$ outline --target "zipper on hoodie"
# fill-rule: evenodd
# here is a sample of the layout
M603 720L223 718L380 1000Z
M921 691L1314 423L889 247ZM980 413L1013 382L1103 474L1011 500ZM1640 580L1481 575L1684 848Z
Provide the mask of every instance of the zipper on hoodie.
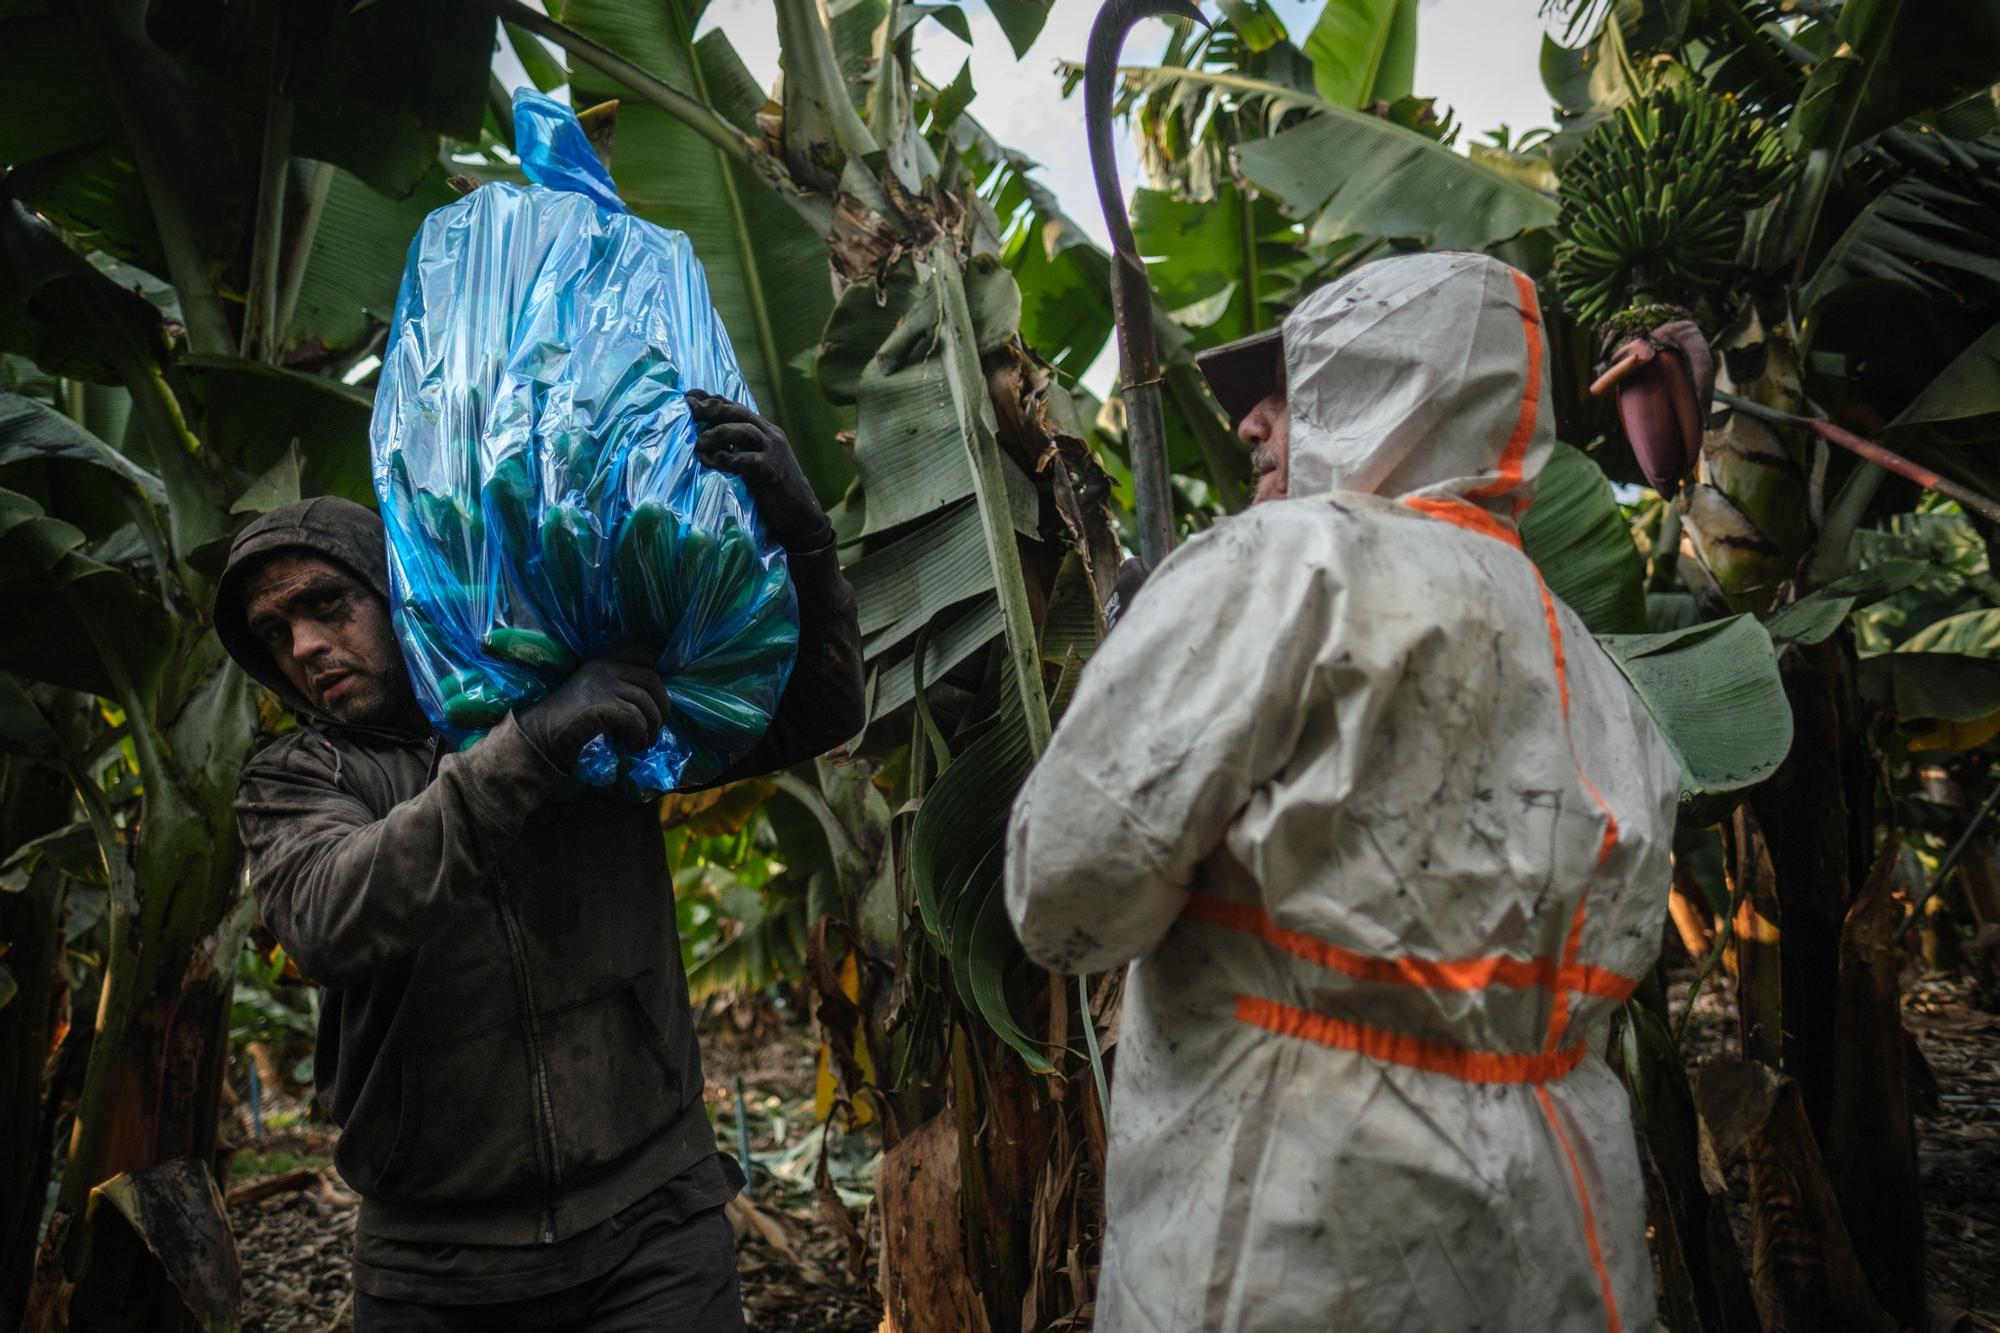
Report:
M533 1077L537 1127L542 1149L544 1192L540 1241L546 1245L556 1242L553 1203L560 1172L549 1076L542 1045L538 1012L528 971L522 931L511 898L510 887L503 877L496 875L495 881L501 916L507 932L510 958L515 974L517 997L523 1012L523 1031L530 1058Z

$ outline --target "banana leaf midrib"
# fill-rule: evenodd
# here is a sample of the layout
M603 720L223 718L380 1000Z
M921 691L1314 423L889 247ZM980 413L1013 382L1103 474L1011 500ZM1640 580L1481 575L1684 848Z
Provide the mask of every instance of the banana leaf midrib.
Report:
M764 406L788 437L797 435L800 423L795 422L788 397L783 391L783 361L779 352L761 272L748 227L741 196L728 155L718 147L712 149L755 327L760 358L768 369L771 401ZM666 7L672 19L674 39L683 46L699 100L721 115L721 111L714 107L700 55L696 49L691 25L677 0Z
M1417 145L1525 200L1549 204L1553 197L1517 182L1424 135L1363 111L1340 106L1294 88L1230 72L1143 66L1119 66L1118 74L1164 82L1194 82L1289 102L1319 114L1330 115L1395 140Z

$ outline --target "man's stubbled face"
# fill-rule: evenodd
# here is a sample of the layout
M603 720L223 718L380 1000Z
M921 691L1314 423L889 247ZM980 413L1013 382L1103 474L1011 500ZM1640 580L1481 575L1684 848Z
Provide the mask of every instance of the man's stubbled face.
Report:
M249 630L268 651L283 677L318 710L347 723L382 725L415 720L414 697L385 602L354 575L336 563L302 552L278 551L251 572L246 591L246 613Z
M1257 481L1251 504L1285 498L1288 490L1289 466L1289 406L1283 387L1265 396L1238 424L1237 436L1250 450Z

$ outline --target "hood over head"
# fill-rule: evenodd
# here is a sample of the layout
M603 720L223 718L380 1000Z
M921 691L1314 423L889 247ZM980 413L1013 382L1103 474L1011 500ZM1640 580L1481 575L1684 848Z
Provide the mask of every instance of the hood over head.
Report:
M1509 523L1528 507L1554 442L1539 308L1531 280L1498 260L1477 254L1429 253L1381 260L1358 269L1310 295L1284 320L1283 343L1290 419L1289 494L1301 498L1335 490L1357 491L1400 500L1467 501Z
M339 497L319 497L276 508L250 521L234 539L214 598L213 619L219 640L239 665L296 712L312 713L316 710L287 682L268 652L248 628L244 588L250 571L263 557L284 549L299 549L341 564L388 603L389 593L385 529L376 511Z

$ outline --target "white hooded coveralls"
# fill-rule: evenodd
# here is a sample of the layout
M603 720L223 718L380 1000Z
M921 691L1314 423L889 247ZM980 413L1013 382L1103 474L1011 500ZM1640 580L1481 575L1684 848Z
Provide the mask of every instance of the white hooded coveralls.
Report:
M1059 971L1099 971L1131 960L1111 1098L1106 1241L1096 1325L1103 1330L1645 1331L1655 1316L1641 1177L1626 1092L1601 1057L1608 1019L1657 957L1679 766L1615 666L1522 554L1515 525L1553 444L1539 311L1529 280L1484 256L1431 254L1361 268L1306 300L1283 326L1290 422L1290 496L1219 523L1168 558L1087 666L1072 704L1012 814L1005 896L1029 954Z

